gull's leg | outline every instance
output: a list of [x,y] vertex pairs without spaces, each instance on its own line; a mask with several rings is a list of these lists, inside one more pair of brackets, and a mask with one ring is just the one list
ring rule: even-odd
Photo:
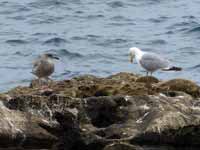
[[38,78],[38,83],[40,87],[42,84],[42,79],[40,78]]
[[[151,82],[151,78],[149,77],[152,77],[153,72],[150,72],[150,76],[148,76],[147,77],[147,84],[146,82],[147,86],[147,90],[148,94],[151,94],[152,86]],[[147,74],[148,75],[148,71]]]
[[51,79],[52,78],[47,77],[46,76],[47,85],[48,85],[54,81]]
[[146,85],[148,94],[150,94],[150,86],[149,77],[147,75],[147,80]]
[[44,78],[39,77],[38,79],[38,83],[39,87],[43,87],[46,83],[46,80],[45,82]]
[[[148,89],[148,82],[149,84],[148,76],[149,72],[147,70],[146,73],[146,79],[145,77],[146,82],[146,86]],[[149,89],[148,90],[149,92]]]
[[148,78],[148,72],[147,70],[146,75]]
[[45,91],[47,88],[48,90],[48,81],[47,77],[43,77],[42,80],[43,78],[42,83],[40,87],[40,90]]
[[[149,82],[149,86],[152,92],[152,82]],[[153,72],[150,72],[151,77],[153,77],[152,74],[153,76]]]
[[49,81],[53,81],[50,77],[46,77],[47,80]]

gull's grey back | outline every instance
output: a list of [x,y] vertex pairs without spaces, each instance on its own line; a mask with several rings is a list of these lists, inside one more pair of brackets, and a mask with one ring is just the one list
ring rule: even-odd
[[159,69],[167,68],[169,65],[169,61],[156,54],[152,53],[145,53],[142,57],[140,61],[141,66],[145,69],[150,72],[153,72]]

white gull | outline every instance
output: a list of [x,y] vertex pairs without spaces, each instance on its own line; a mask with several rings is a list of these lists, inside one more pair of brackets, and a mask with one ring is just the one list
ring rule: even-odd
[[181,71],[182,69],[183,68],[172,66],[171,66],[168,60],[154,53],[146,52],[143,51],[136,47],[133,47],[129,49],[130,61],[132,63],[134,58],[134,56],[137,62],[142,68],[146,70],[147,71],[147,77],[149,72],[152,76],[152,73],[158,70],[169,71]]

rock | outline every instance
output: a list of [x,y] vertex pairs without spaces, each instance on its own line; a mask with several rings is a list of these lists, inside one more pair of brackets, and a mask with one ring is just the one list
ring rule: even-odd
[[[35,81],[30,87],[17,87],[5,93],[0,94],[0,122],[1,126],[0,131],[0,148],[9,147],[17,147],[26,149],[30,149],[81,150],[90,150],[94,149],[98,150],[127,149],[134,149],[138,150],[156,146],[151,149],[162,145],[184,147],[200,147],[200,103],[199,86],[193,82],[188,80],[178,79],[167,81],[159,81],[153,77],[142,77],[128,73],[118,73],[118,74],[103,78],[87,75],[74,78],[70,80],[58,81],[49,83],[45,89]],[[151,86],[147,87],[146,80],[152,80]]]
[[69,110],[69,108],[79,108],[80,102],[81,104],[81,99],[77,98],[73,98],[57,94],[53,94],[55,95],[46,96],[40,95],[24,95],[16,96],[11,99],[6,103],[5,102],[6,107],[12,110],[19,110],[25,113],[31,113],[39,117],[44,117],[49,120],[52,120],[53,118],[53,114],[56,112],[62,112],[66,110]]
[[160,81],[158,79],[152,76],[142,76],[144,77],[140,77],[136,79],[136,82],[149,83],[153,84],[151,83],[157,83]]
[[114,143],[109,145],[108,145],[102,150],[144,150],[142,148],[138,147],[125,143]]
[[67,111],[64,113],[56,112],[55,115],[56,120],[60,123],[62,132],[61,131],[60,140],[56,147],[59,150],[65,149],[69,150],[80,149],[82,146],[83,150],[85,146],[81,138],[81,134],[78,121],[75,115],[72,113],[68,111]]
[[199,97],[200,95],[200,87],[196,84],[193,82],[189,80],[181,79],[174,79],[172,80],[166,81],[159,84],[158,87],[159,88],[163,90],[164,91],[182,91],[191,95],[195,97]]
[[[59,94],[71,97],[83,98],[95,96],[101,96],[124,95],[128,95],[132,96],[137,95],[155,95],[161,92],[172,91],[181,91],[191,95],[195,97],[199,97],[199,86],[193,82],[189,80],[181,79],[177,79],[161,82],[154,77],[142,77],[129,73],[120,73],[113,75],[106,78],[99,78],[94,76],[88,75],[72,78],[74,79],[55,82],[51,81],[48,85],[48,90],[41,90],[42,87],[34,80],[31,87],[18,87],[6,93],[8,95],[12,97],[22,95],[44,95],[48,96],[54,94]],[[151,81],[151,85],[147,87],[147,80]]]
[[120,73],[113,75],[109,76],[108,79],[116,80],[121,81],[132,82],[136,81],[139,76],[140,75],[136,75],[131,73],[120,72],[122,73]]
[[144,145],[145,143],[152,144],[165,144],[181,146],[189,145],[192,146],[199,146],[199,142],[198,138],[199,133],[194,131],[194,129],[198,130],[200,123],[200,117],[196,114],[200,114],[200,109],[196,110],[193,106],[193,100],[191,96],[185,97],[185,95],[179,95],[175,97],[168,97],[164,95],[159,95],[155,96],[145,96],[123,97],[110,97],[88,98],[87,101],[87,106],[86,110],[88,115],[91,120],[92,125],[100,129],[92,132],[102,138],[109,143],[110,142],[120,141],[127,142],[135,143]]
[[119,107],[125,105],[123,106],[128,105],[129,102],[124,100],[123,97],[98,97],[100,98],[94,97],[90,97],[92,98],[87,98],[86,101],[87,104],[85,108],[86,112],[91,120],[91,123],[96,127],[106,127],[112,124],[123,121],[127,116],[126,117],[126,112],[119,112],[122,111]]
[[53,90],[49,88],[44,89],[40,90],[41,95],[45,96],[49,96],[53,94]]
[[3,101],[8,101],[13,98],[9,95],[7,94],[0,94],[0,100]]
[[21,112],[12,110],[10,110],[4,106],[2,102],[0,104],[1,105],[0,110],[0,122],[1,126],[0,131],[0,146],[1,148],[16,147],[37,149],[38,148],[51,148],[53,144],[57,142],[58,138],[54,136],[41,127],[40,124],[45,124],[46,126],[50,126],[51,124],[47,121],[44,119],[35,117],[30,114],[25,114]]

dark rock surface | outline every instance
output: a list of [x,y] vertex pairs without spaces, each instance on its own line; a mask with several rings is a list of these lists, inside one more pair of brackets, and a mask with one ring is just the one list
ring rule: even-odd
[[165,150],[164,146],[169,146],[173,149],[186,147],[195,148],[200,147],[200,111],[199,86],[191,81],[183,79],[176,79],[168,81],[160,81],[153,77],[142,77],[128,73],[120,73],[106,78],[99,78],[89,75],[74,78],[70,80],[52,82],[42,87],[38,85],[38,81],[34,80],[29,87],[18,87],[6,93],[0,94],[0,119],[0,148],[6,148],[43,149],[68,150],[90,150],[94,149],[99,150],[143,150],[160,148]]

